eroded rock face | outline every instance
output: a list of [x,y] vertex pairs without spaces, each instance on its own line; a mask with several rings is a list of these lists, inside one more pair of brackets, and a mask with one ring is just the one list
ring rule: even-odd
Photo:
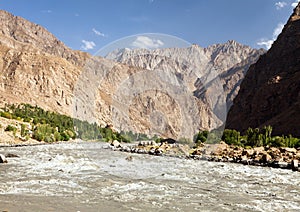
[[[250,65],[256,61],[260,55],[264,53],[264,50],[256,50],[233,41],[228,41],[227,43],[214,45],[207,48],[203,48],[195,44],[187,48],[173,48],[149,50],[145,49],[122,49],[109,53],[106,58],[132,66],[142,68],[145,73],[137,72],[132,74],[130,82],[123,82],[122,92],[126,94],[133,91],[125,90],[128,88],[134,89],[140,86],[140,89],[130,103],[135,106],[130,114],[139,126],[144,127],[143,131],[151,134],[151,129],[155,126],[159,126],[161,130],[169,132],[164,136],[177,138],[190,134],[194,134],[199,129],[211,130],[219,127],[224,123],[227,113],[227,109],[231,104],[239,89],[239,85]],[[157,113],[155,114],[152,123],[147,122],[151,119],[151,112]],[[164,118],[159,118],[159,113],[164,114]],[[146,90],[152,87],[155,88],[150,91]],[[142,114],[139,121],[139,113]],[[124,79],[128,79],[127,75]]]
[[[239,84],[243,77],[248,66],[255,61],[263,51],[255,50],[232,41],[225,43],[204,48],[194,45],[188,48],[159,49],[151,51],[145,50],[124,51],[116,56],[112,52],[110,58],[118,61],[109,60],[99,57],[92,57],[86,53],[72,50],[67,47],[44,28],[38,25],[4,11],[0,11],[0,65],[1,69],[0,84],[0,104],[9,103],[27,103],[39,106],[47,110],[55,111],[97,123],[104,127],[108,124],[113,126],[118,130],[141,132],[152,135],[157,134],[166,137],[178,138],[191,136],[201,129],[213,129],[223,124],[224,119],[227,109],[219,102],[230,105],[239,88]],[[212,99],[210,94],[214,94]],[[223,107],[226,111],[221,111]]]
[[86,53],[72,50],[67,47],[53,35],[44,28],[36,24],[30,22],[20,17],[15,16],[5,11],[0,10],[0,65],[1,69],[0,76],[0,104],[9,103],[28,103],[33,105],[37,105],[45,109],[59,112],[65,114],[71,115],[72,111],[71,107],[72,103],[74,85],[78,77],[85,62],[90,56]]
[[38,53],[44,52],[55,56],[63,58],[75,65],[80,66],[84,65],[84,57],[88,57],[88,54],[83,52],[77,51],[72,50],[67,47],[52,34],[43,27],[37,24],[28,21],[21,17],[15,16],[5,11],[0,10],[0,44],[21,52],[30,50],[30,49],[34,48],[38,50],[37,54]]
[[273,134],[278,135],[287,134],[291,134],[295,136],[300,136],[300,132],[299,128],[300,124],[300,39],[300,5],[298,4],[283,30],[269,51],[259,59],[256,63],[252,65],[247,73],[245,78],[241,85],[240,90],[228,115],[226,124],[226,128],[235,129],[243,132],[249,127],[255,128],[270,125],[273,127]]

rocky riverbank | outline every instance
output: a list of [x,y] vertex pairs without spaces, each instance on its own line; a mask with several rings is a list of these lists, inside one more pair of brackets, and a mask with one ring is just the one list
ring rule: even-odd
[[187,144],[183,144],[173,143],[175,144],[164,143],[158,144],[153,141],[144,141],[137,144],[122,144],[116,141],[115,141],[110,144],[110,148],[117,151],[121,151],[133,153],[175,157],[198,160],[205,160],[219,162],[225,162],[240,163],[245,165],[266,166],[276,168],[291,169],[294,171],[300,171],[300,166],[297,164],[300,159],[300,149],[280,147],[282,148],[269,147],[243,148],[235,146],[230,146],[223,142],[216,144],[203,144],[196,147],[191,147]]

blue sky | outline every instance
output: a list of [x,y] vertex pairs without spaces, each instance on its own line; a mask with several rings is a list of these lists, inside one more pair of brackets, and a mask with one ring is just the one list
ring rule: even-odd
[[[299,0],[208,0],[0,0],[0,8],[7,11],[41,25],[45,27],[68,46],[73,49],[78,49],[87,51],[93,54],[106,45],[118,39],[127,36],[144,33],[160,33],[167,34],[181,38],[191,43],[195,43],[203,47],[217,43],[222,43],[232,39],[255,48],[271,46],[270,45],[286,22],[292,11],[292,4],[298,2]],[[156,45],[159,45],[159,40],[156,40]]]

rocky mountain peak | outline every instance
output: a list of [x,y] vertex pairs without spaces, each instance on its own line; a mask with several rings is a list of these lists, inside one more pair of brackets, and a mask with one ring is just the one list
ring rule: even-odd
[[294,9],[294,11],[292,15],[293,16],[291,16],[289,21],[295,21],[300,19],[300,2]]
[[[152,74],[145,73],[146,79],[132,80],[130,81],[137,83],[130,85],[130,88],[138,88],[146,83],[142,81],[147,79],[147,83],[153,83],[151,87],[155,87],[156,83],[162,81],[166,84],[180,88],[183,86],[187,91],[185,96],[191,98],[188,102],[194,102],[194,105],[176,105],[183,111],[187,110],[193,111],[193,115],[188,118],[190,120],[182,120],[182,122],[189,123],[189,127],[193,127],[192,131],[195,133],[198,129],[203,129],[210,130],[222,125],[227,112],[227,106],[230,106],[233,99],[237,93],[241,81],[250,65],[255,62],[264,51],[253,49],[248,46],[240,44],[235,41],[228,41],[228,43],[212,45],[204,49],[198,45],[194,44],[186,48],[171,48],[150,50],[144,49],[119,50],[109,53],[106,58],[132,66],[142,68],[151,71]],[[180,109],[170,107],[168,111],[164,111],[165,114],[173,114],[176,118],[173,123],[175,127],[181,122],[180,114],[175,114],[175,111],[180,111]],[[157,100],[153,93],[153,96],[141,96],[139,100],[136,104],[149,101],[151,99]],[[163,87],[157,87],[158,90],[168,94],[172,92]],[[151,108],[146,108],[142,105],[140,111],[151,111]],[[176,133],[170,132],[170,136],[176,137]],[[123,94],[127,89],[122,89]],[[165,102],[169,101],[166,97]]]
[[0,34],[1,38],[0,43],[1,44],[14,49],[18,50],[22,50],[26,49],[29,50],[33,48],[38,51],[67,59],[71,63],[81,66],[83,65],[80,57],[88,57],[88,53],[81,53],[73,51],[67,47],[52,34],[43,27],[37,24],[31,22],[21,17],[15,16],[3,10],[0,10]]

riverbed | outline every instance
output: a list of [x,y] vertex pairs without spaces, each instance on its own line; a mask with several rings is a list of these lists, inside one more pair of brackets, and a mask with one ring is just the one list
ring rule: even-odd
[[0,211],[157,211],[271,211],[300,211],[300,177],[299,172],[292,172],[291,170],[275,169],[267,167],[259,167],[228,163],[222,163],[183,159],[172,157],[162,157],[143,154],[134,154],[110,150],[107,143],[89,142],[76,142],[47,145],[16,147],[0,147],[0,154],[12,153],[20,157],[7,158],[8,164],[0,164]]

